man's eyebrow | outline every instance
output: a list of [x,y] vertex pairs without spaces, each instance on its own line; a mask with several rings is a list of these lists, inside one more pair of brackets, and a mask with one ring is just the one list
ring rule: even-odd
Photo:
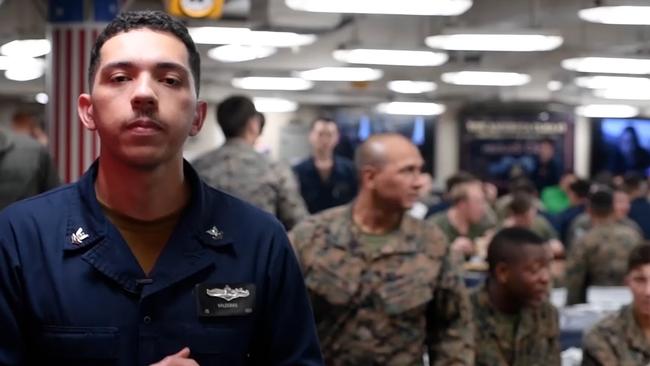
[[[157,69],[162,69],[173,70],[188,74],[189,70],[183,65],[175,62],[156,62],[154,68]],[[128,61],[117,61],[113,62],[106,63],[102,68],[102,70],[123,69],[131,69],[136,67],[135,63]]]

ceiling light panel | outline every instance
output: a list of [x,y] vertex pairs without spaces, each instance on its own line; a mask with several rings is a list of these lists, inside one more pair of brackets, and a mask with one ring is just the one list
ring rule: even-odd
[[376,49],[351,49],[349,50],[334,50],[333,57],[338,61],[355,64],[397,65],[400,66],[438,66],[444,64],[448,59],[448,54],[439,52],[412,50],[398,50]]
[[387,83],[388,89],[392,91],[397,93],[408,94],[419,94],[434,91],[437,87],[436,83],[432,82],[424,81],[398,80],[394,80]]
[[596,75],[594,76],[586,76],[576,77],[574,81],[577,86],[590,89],[610,89],[614,88],[619,89],[646,89],[650,90],[650,78],[638,77],[604,76],[606,75]]
[[232,81],[232,85],[237,88],[251,90],[288,90],[292,91],[307,90],[313,88],[313,81],[292,77],[257,77],[253,76],[251,77],[234,78]]
[[594,95],[599,98],[617,100],[650,100],[650,90],[648,89],[638,90],[640,89],[621,89],[618,88],[614,89],[606,89],[594,90]]
[[528,52],[553,50],[561,46],[563,42],[563,38],[558,35],[530,34],[492,34],[467,33],[463,34],[436,35],[427,37],[425,40],[426,45],[432,48],[450,50],[491,51]]
[[296,111],[298,107],[298,103],[290,100],[279,98],[255,97],[253,100],[256,110],[263,113],[286,113]]
[[18,57],[39,57],[48,54],[51,50],[51,46],[49,41],[45,39],[27,39],[25,40],[15,40],[5,44],[0,47],[0,53],[7,56]]
[[304,79],[315,81],[371,81],[379,79],[383,76],[383,71],[378,69],[355,67],[323,67],[315,69],[298,72],[295,74]]
[[650,59],[628,58],[602,57],[581,57],[577,58],[573,58],[562,60],[562,67],[568,70],[589,73],[604,73],[627,74],[650,74]]
[[437,103],[415,102],[390,102],[377,105],[377,111],[387,114],[396,115],[430,116],[443,114],[445,110],[445,106]]
[[490,86],[518,86],[530,83],[531,77],[527,74],[508,72],[475,71],[474,71],[462,71],[458,72],[450,72],[441,74],[441,79],[445,82],[450,84],[459,85]]
[[583,9],[578,12],[578,16],[583,20],[594,23],[628,25],[650,25],[650,6],[601,6],[591,8]]
[[457,16],[467,11],[472,5],[472,0],[402,0],[398,1],[392,0],[285,0],[286,5],[293,10],[313,12],[340,13],[388,14],[405,15],[438,16]]
[[207,54],[212,59],[226,63],[241,62],[264,58],[273,55],[276,51],[276,49],[272,47],[254,46],[232,45],[224,45],[209,50]]
[[194,28],[190,28],[189,32],[195,43],[202,44],[233,44],[255,46],[278,47],[297,47],[311,44],[316,41],[316,36],[312,34],[300,34],[292,32],[256,31],[246,28],[222,27],[198,27]]
[[640,110],[636,107],[628,105],[616,104],[591,104],[576,107],[575,112],[578,115],[591,118],[603,118],[607,117],[612,118],[628,118],[637,116]]

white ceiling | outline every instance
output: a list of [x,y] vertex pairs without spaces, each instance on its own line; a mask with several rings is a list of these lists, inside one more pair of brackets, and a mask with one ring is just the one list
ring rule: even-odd
[[[565,58],[586,55],[605,55],[650,57],[650,27],[591,24],[580,20],[577,15],[579,9],[593,6],[597,2],[615,3],[621,1],[575,0],[474,0],[475,4],[469,11],[457,18],[408,16],[317,14],[293,11],[286,7],[283,0],[228,0],[223,21],[192,21],[190,25],[215,25],[246,26],[263,29],[284,30],[318,34],[318,39],[314,44],[296,49],[283,49],[269,58],[227,65],[207,58],[206,51],[213,46],[199,45],[203,55],[203,99],[216,100],[229,93],[236,92],[230,85],[232,77],[248,75],[287,76],[293,71],[325,66],[343,66],[332,58],[331,51],[343,45],[369,48],[428,49],[424,44],[424,37],[455,28],[461,28],[508,32],[537,29],[560,32],[565,38],[564,44],[556,51],[531,53],[467,52],[452,52],[447,63],[438,67],[411,67],[381,66],[385,73],[382,79],[361,87],[342,82],[316,82],[314,89],[306,92],[245,92],[249,94],[265,96],[280,96],[313,105],[346,104],[367,105],[389,100],[483,101],[488,100],[556,101],[573,104],[597,101],[590,92],[572,85],[572,79],[577,74],[562,69],[559,62]],[[45,0],[0,0],[0,41],[4,43],[19,36],[45,36]],[[524,72],[533,76],[530,84],[518,87],[483,87],[446,85],[440,79],[440,73],[462,69]],[[432,93],[416,96],[395,95],[386,88],[386,82],[395,79],[428,80],[438,82],[439,88]],[[10,82],[0,75],[0,95],[22,95],[28,98],[45,88],[44,78],[29,82]],[[161,8],[162,1],[126,0],[127,9]],[[548,91],[547,84],[551,80],[564,81],[564,88],[555,92]]]

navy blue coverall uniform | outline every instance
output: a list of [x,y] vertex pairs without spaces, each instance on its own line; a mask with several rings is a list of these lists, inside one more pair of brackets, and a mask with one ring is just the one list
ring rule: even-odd
[[146,365],[156,362],[188,345],[192,357],[201,365],[322,365],[321,357],[312,314],[300,269],[282,226],[275,218],[238,199],[204,185],[186,161],[184,170],[192,191],[191,199],[151,273],[147,277],[118,231],[105,217],[96,198],[94,186],[98,165],[97,161],[78,182],[12,205],[0,214],[0,365]]

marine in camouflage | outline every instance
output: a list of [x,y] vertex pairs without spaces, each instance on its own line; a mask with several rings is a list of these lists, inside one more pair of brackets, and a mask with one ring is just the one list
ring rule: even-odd
[[294,228],[289,235],[301,263],[314,310],[325,363],[334,366],[349,365],[360,366],[367,365],[398,366],[423,365],[423,354],[427,352],[431,365],[473,365],[474,345],[471,311],[469,300],[463,281],[451,259],[448,246],[441,231],[429,223],[404,215],[399,228],[387,236],[381,246],[374,246],[364,240],[364,234],[352,223],[352,205],[348,205],[330,209],[309,218]]

